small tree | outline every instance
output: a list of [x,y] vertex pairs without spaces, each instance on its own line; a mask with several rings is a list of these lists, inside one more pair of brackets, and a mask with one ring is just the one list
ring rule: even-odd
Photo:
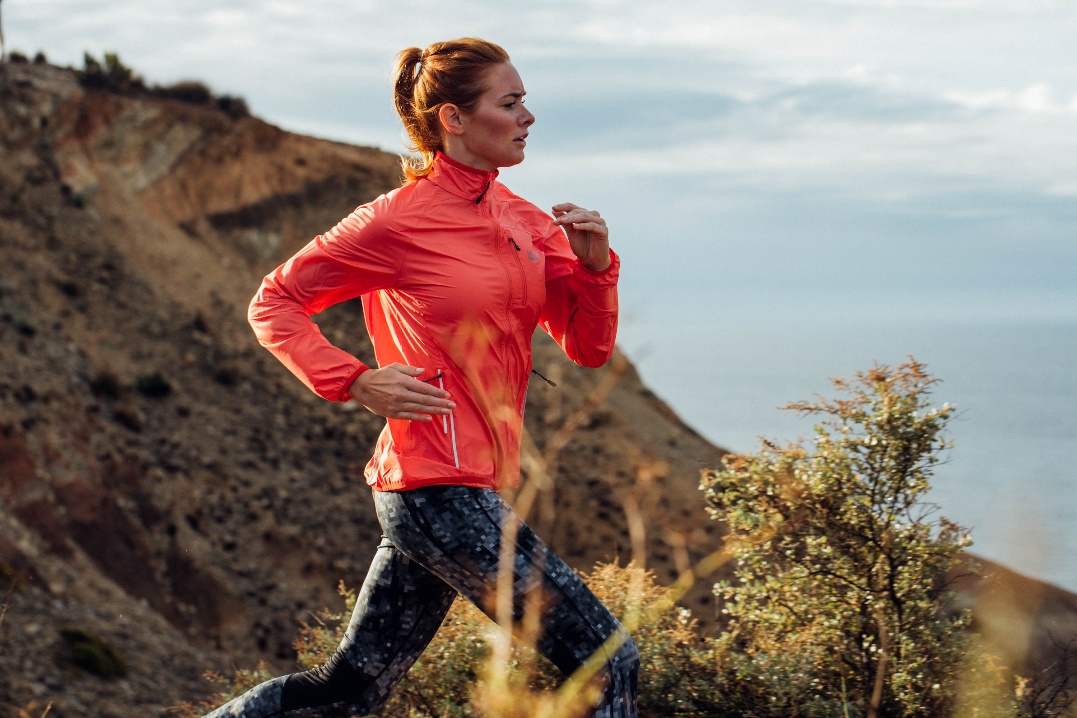
[[944,518],[934,518],[935,507],[925,501],[930,475],[946,445],[941,435],[954,407],[928,408],[929,389],[935,383],[922,364],[911,361],[896,367],[878,366],[850,381],[833,381],[848,398],[789,404],[785,409],[821,416],[811,449],[799,445],[779,446],[765,440],[759,453],[725,457],[724,469],[705,473],[702,485],[714,515],[727,523],[738,566],[734,581],[717,584],[716,593],[730,622],[716,644],[716,656],[725,677],[723,690],[733,711],[760,716],[937,716],[947,714],[954,701],[970,613],[955,607],[943,578],[957,565],[969,539],[966,531]]
[[83,86],[93,88],[107,89],[116,92],[123,93],[144,90],[145,85],[141,77],[123,63],[117,53],[105,53],[103,63],[99,61],[88,52],[84,52],[84,69],[75,71],[76,76]]

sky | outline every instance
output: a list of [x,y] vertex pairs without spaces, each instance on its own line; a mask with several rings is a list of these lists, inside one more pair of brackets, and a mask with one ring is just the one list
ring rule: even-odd
[[[153,0],[3,0],[2,23],[9,50],[44,51],[53,63],[81,65],[83,53],[115,52],[151,84],[199,79],[218,93],[243,96],[255,114],[288,130],[400,152],[405,146],[388,87],[393,58],[403,48],[472,34],[504,45],[524,80],[535,118],[524,163],[501,173],[506,185],[543,208],[567,200],[602,212],[622,260],[620,341],[652,388],[712,441],[743,452],[759,434],[794,439],[776,406],[826,390],[826,379],[914,353],[943,372],[945,398],[963,408],[943,509],[976,531],[987,556],[1077,590],[1073,555],[1077,534],[1077,488],[1070,459],[1077,450],[1077,388],[1069,378],[1077,356],[1077,2],[1062,0],[553,0],[526,4],[479,0]],[[1043,541],[1028,540],[1028,526],[1039,528]]]
[[818,317],[948,316],[977,318],[1077,319],[1077,6],[1070,0],[687,0],[661,3],[638,0],[558,0],[520,5],[484,0],[441,2],[409,0],[182,0],[148,3],[141,0],[5,0],[2,18],[9,48],[45,52],[55,64],[81,64],[82,52],[114,51],[153,84],[198,78],[218,92],[243,96],[256,114],[287,129],[402,152],[404,145],[387,86],[394,54],[404,47],[471,34],[503,44],[522,74],[536,119],[525,164],[502,173],[509,187],[545,208],[565,199],[600,210],[609,222],[615,247],[631,258],[623,277],[625,317],[642,325],[668,320],[697,321],[700,306],[732,323],[809,322]]

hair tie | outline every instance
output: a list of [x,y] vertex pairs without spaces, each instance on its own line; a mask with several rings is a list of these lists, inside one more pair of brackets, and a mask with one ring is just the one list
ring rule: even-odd
[[415,68],[414,79],[417,80],[422,71],[424,62],[428,55],[427,50],[421,50],[420,56],[416,64]]

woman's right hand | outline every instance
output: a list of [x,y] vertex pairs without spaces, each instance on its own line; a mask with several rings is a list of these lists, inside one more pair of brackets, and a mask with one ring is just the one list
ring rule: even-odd
[[360,374],[348,389],[348,394],[372,412],[387,418],[430,422],[433,415],[448,415],[455,406],[448,392],[418,378],[425,369],[394,363],[378,369],[371,369]]

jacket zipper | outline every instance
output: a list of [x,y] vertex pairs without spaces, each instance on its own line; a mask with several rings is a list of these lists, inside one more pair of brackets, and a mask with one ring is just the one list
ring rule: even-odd
[[[452,410],[450,413],[442,416],[443,429],[443,433],[451,435],[451,442],[455,467],[459,469],[460,467],[455,428],[454,416]],[[436,372],[440,389],[444,390],[444,380],[442,371],[439,367]]]
[[516,265],[519,270],[521,282],[521,299],[523,308],[527,306],[527,286],[525,274],[520,256],[521,248],[511,236],[507,239],[515,249],[516,251],[515,257]]
[[[489,210],[483,211],[488,203],[479,203],[489,189],[489,185],[479,197],[476,203],[479,214],[489,219],[493,223],[494,243],[494,250],[504,269],[509,288],[507,303],[505,309],[506,319],[511,322],[512,312],[512,303],[514,291],[514,284],[511,270],[506,259],[501,251],[499,242],[501,237],[500,224],[493,217]],[[508,340],[503,338],[503,342]],[[513,241],[510,237],[510,242]]]
[[[501,250],[500,239],[502,235],[500,225],[489,210],[483,213],[483,208],[489,204],[480,202],[489,189],[489,184],[476,201],[480,216],[486,216],[492,221],[494,233],[494,250],[504,269],[509,288],[507,303],[505,310],[505,318],[510,324],[514,323],[513,314],[513,305],[514,283],[511,269]],[[519,257],[521,249],[512,237],[508,237],[508,241],[516,250],[516,261],[523,284],[522,296],[526,307],[526,282]],[[506,351],[509,341],[507,332],[501,339],[502,351]],[[500,432],[507,441],[509,437],[509,429],[507,424]],[[512,375],[511,366],[507,368],[507,374]],[[526,382],[525,384],[525,397],[526,395]]]

